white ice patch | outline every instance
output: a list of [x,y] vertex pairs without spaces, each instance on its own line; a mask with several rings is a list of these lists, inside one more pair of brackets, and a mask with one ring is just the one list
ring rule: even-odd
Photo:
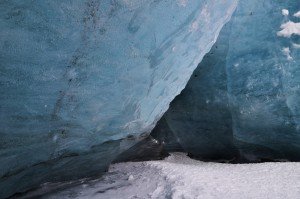
[[53,141],[56,142],[58,138],[58,136],[56,135],[53,136]]
[[300,23],[296,23],[291,21],[290,21],[286,22],[287,23],[282,24],[280,28],[282,29],[281,31],[277,32],[277,35],[280,36],[290,38],[293,34],[298,35],[300,35]]
[[188,3],[188,0],[177,0],[177,4],[182,7],[186,7]]
[[298,49],[300,49],[300,44],[293,43],[293,45],[292,43],[293,48]]
[[133,174],[132,176],[131,174],[128,178],[128,181],[130,181],[134,180]]
[[291,52],[290,53],[290,48],[288,47],[286,47],[282,49],[283,54],[286,56],[289,61],[293,60],[293,59],[290,54]]
[[289,15],[289,10],[285,9],[282,9],[282,15],[287,16]]
[[233,67],[237,67],[236,68],[239,66],[239,63],[237,63],[233,65],[235,66]]
[[300,19],[300,11],[299,11],[292,16],[296,17],[299,17]]

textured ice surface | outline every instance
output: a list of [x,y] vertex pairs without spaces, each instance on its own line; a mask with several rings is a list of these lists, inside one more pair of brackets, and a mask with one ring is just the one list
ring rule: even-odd
[[166,149],[172,151],[176,147],[171,147],[179,143],[187,151],[203,158],[221,158],[225,157],[230,158],[236,156],[236,150],[234,150],[232,132],[232,123],[227,92],[226,57],[224,54],[228,49],[228,42],[222,42],[228,40],[229,36],[230,24],[226,24],[221,32],[217,41],[210,52],[204,58],[195,71],[186,87],[182,92],[171,104],[170,108],[152,132],[152,136],[165,143]]
[[[3,0],[0,4],[0,38],[1,42],[0,95],[0,198],[35,186],[41,182],[63,180],[91,175],[103,170],[115,156],[134,143],[133,138],[151,130],[157,121],[166,110],[171,100],[184,88],[194,69],[214,43],[222,26],[228,21],[236,6],[237,0],[220,1],[216,0],[166,0],[162,1],[152,0],[76,0],[72,1],[61,0],[28,1],[18,0]],[[117,141],[128,136],[131,138],[126,142]]]
[[[300,183],[299,179],[300,175],[300,163],[274,163],[252,164],[226,164],[202,162],[190,159],[184,154],[176,153],[161,161],[137,162],[132,162],[117,164],[111,166],[108,173],[100,179],[92,180],[84,180],[68,184],[60,184],[46,185],[41,189],[26,195],[28,198],[40,195],[45,195],[41,198],[54,199],[61,198],[66,199],[70,198],[85,199],[104,199],[137,198],[143,199],[147,198],[160,199],[170,198],[175,199],[203,199],[230,198],[234,199],[247,198],[262,198],[283,199],[281,198],[293,199],[298,198],[299,194]],[[65,189],[61,188],[68,187]]]
[[223,158],[229,159],[240,156],[249,160],[260,160],[285,159],[300,160],[300,37],[298,33],[299,18],[295,15],[300,9],[300,4],[298,0],[287,1],[259,0],[240,0],[237,9],[231,20],[221,32],[217,42],[212,49],[205,57],[192,76],[187,86],[179,96],[175,98],[160,124],[164,124],[162,128],[154,130],[158,131],[163,130],[158,138],[167,143],[171,142],[161,134],[168,129],[167,133],[172,141],[177,140],[187,152],[199,157],[216,159]]

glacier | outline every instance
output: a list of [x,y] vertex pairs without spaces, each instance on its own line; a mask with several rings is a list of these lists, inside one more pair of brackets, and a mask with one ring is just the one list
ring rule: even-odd
[[162,1],[152,0],[50,0],[38,1],[4,0],[0,2],[1,45],[0,90],[0,199],[36,187],[42,183],[76,179],[100,174],[114,160],[116,156],[133,145],[153,129],[156,123],[168,108],[169,104],[184,88],[195,68],[215,42],[222,27],[230,18],[237,5],[237,0],[220,1],[216,0],[166,0]]
[[224,26],[217,41],[210,52],[206,55],[193,74],[186,87],[175,99],[152,133],[153,137],[165,144],[165,148],[170,151],[177,150],[181,147],[193,157],[211,160],[222,160],[236,162],[249,162],[287,160],[300,161],[300,53],[299,16],[300,4],[298,0],[282,1],[262,0],[240,0],[236,10],[229,23]]

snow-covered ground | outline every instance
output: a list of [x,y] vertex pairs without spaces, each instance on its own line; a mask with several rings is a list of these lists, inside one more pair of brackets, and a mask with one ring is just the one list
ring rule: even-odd
[[233,164],[213,163],[203,162],[191,159],[182,153],[174,153],[164,160],[158,161],[134,162],[122,163],[111,165],[108,173],[100,179],[86,182],[85,180],[80,184],[44,197],[49,199],[66,198],[103,199],[150,198],[164,198],[185,199],[204,198],[202,199],[219,198],[241,199],[250,198],[270,198],[274,199],[278,198],[289,199],[287,198],[295,199],[300,198],[300,163],[272,163],[250,164]]

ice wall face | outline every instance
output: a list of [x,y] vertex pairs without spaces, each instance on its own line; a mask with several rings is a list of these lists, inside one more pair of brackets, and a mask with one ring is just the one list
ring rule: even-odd
[[[300,130],[299,126],[300,100],[300,53],[299,49],[293,47],[293,43],[300,43],[300,39],[298,35],[294,35],[290,38],[282,37],[279,33],[281,25],[289,21],[299,21],[293,14],[300,10],[300,2],[295,0],[293,1],[280,2],[268,1],[258,1],[254,4],[250,4],[245,1],[241,1],[235,17],[232,21],[233,25],[229,42],[230,45],[227,57],[228,87],[229,97],[232,104],[233,130],[234,136],[240,141],[268,148],[271,152],[261,155],[266,157],[279,156],[279,158],[288,158],[300,160]],[[241,28],[243,21],[243,16],[247,15],[249,8],[254,11],[250,17],[248,17],[246,28]],[[241,153],[248,154],[255,154],[260,152],[253,151],[253,146],[249,149],[243,149]],[[284,9],[290,10],[291,16],[285,16]]]
[[257,0],[251,1],[241,0],[229,24],[224,27],[215,45],[203,60],[194,73],[187,86],[179,96],[175,98],[163,119],[174,136],[173,139],[177,139],[186,151],[201,158],[221,158],[230,159],[235,156],[252,161],[263,159],[283,159],[300,160],[300,131],[299,124],[300,102],[300,50],[299,45],[300,39],[298,31],[299,19],[295,13],[300,10],[299,0],[282,2],[270,0],[264,1]]
[[160,117],[166,110],[171,100],[184,88],[194,69],[214,43],[222,26],[228,21],[237,4],[236,0],[221,1],[215,0],[202,1],[196,0],[168,0],[164,1],[148,0],[94,0],[76,1],[54,0],[36,1],[6,0],[0,2],[1,16],[1,58],[0,79],[1,83],[0,112],[0,188],[2,197],[33,187],[42,182],[64,180],[93,175],[104,169],[115,156],[130,146],[134,141],[119,141],[127,136],[134,137],[150,131]]
[[231,25],[227,23],[220,33],[217,41],[214,45],[209,53],[205,55],[202,61],[194,72],[189,82],[186,87],[178,97],[171,103],[170,108],[152,132],[152,136],[159,140],[164,142],[167,150],[173,150],[172,144],[177,142],[182,146],[185,151],[190,152],[195,156],[206,159],[230,159],[237,156],[237,151],[233,143],[232,121],[228,98],[226,64],[226,53],[228,50],[228,42],[230,29]]

